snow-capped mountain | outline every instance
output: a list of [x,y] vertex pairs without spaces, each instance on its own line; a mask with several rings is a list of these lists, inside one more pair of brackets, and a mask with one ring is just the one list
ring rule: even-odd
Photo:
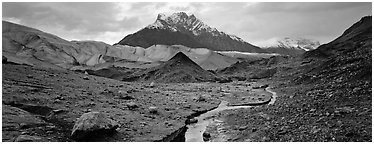
[[258,52],[265,52],[265,51],[257,47],[246,42],[240,38],[234,35],[230,35],[220,31],[215,28],[211,27],[204,23],[193,15],[188,15],[183,12],[178,12],[168,16],[164,14],[159,14],[155,22],[133,34],[128,35],[116,44],[126,45],[137,46],[148,48],[147,47],[157,44],[174,45],[183,45],[194,48],[203,47],[213,50],[218,51],[227,51]]
[[287,37],[282,39],[276,38],[272,39],[267,42],[263,44],[262,48],[266,50],[267,52],[272,53],[277,53],[285,55],[300,55],[306,52],[317,48],[320,44],[319,42],[314,40],[303,38],[297,37],[299,38],[293,38]]
[[280,39],[275,42],[276,43],[269,44],[264,48],[275,47],[283,48],[294,49],[298,49],[302,50],[307,51],[315,49],[320,45],[319,41],[314,40],[310,39],[302,38],[299,37],[295,38],[285,37],[287,38]]

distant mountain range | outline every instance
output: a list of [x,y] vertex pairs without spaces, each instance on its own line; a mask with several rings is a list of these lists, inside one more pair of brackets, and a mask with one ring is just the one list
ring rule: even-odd
[[272,53],[277,53],[285,55],[300,55],[307,51],[313,50],[320,46],[320,42],[315,40],[297,37],[297,38],[284,37],[286,38],[279,39],[272,42],[270,42],[266,45],[261,48],[265,49],[267,52]]
[[21,64],[36,65],[41,66],[45,65],[52,66],[56,66],[68,69],[79,69],[93,67],[96,69],[113,65],[121,67],[136,67],[140,65],[147,67],[158,65],[158,61],[167,61],[178,52],[182,52],[186,55],[201,67],[205,69],[215,69],[227,67],[240,60],[229,56],[226,56],[205,48],[192,48],[180,45],[174,45],[170,46],[166,45],[155,45],[146,49],[141,47],[137,47],[122,45],[109,45],[103,42],[95,41],[68,41],[56,36],[39,30],[16,24],[4,21],[2,21],[3,30],[2,39],[3,37],[2,49],[2,55],[10,62]]
[[[193,15],[188,15],[185,13],[181,12],[167,16],[159,13],[157,20],[152,24],[133,34],[127,36],[117,44],[113,45],[109,45],[103,42],[93,41],[67,41],[55,35],[51,34],[32,28],[4,21],[2,23],[2,56],[10,62],[21,64],[44,66],[57,66],[61,68],[72,69],[82,69],[92,67],[96,69],[111,66],[137,68],[147,68],[156,66],[163,62],[167,61],[178,52],[182,52],[202,68],[208,70],[215,70],[224,68],[243,60],[267,58],[278,54],[289,55],[300,55],[306,52],[306,56],[314,55],[319,56],[330,55],[336,53],[332,42],[321,46],[318,41],[302,38],[289,38],[279,39],[272,45],[262,49],[252,45],[235,36],[226,34],[206,25]],[[350,35],[358,33],[350,28],[342,36],[337,39],[343,43],[349,33]],[[363,22],[367,23],[368,18],[364,18]]]
[[279,39],[274,42],[270,43],[265,46],[262,47],[264,48],[268,48],[275,47],[293,49],[297,49],[307,51],[315,49],[320,45],[319,41],[298,37],[294,38],[288,37],[284,37],[286,38]]
[[227,34],[209,26],[204,23],[193,15],[188,15],[183,12],[180,12],[167,16],[164,14],[159,14],[155,22],[133,34],[128,35],[116,44],[124,45],[137,46],[147,48],[155,44],[174,45],[182,45],[193,48],[207,48],[211,50],[218,51],[236,51],[249,52],[266,53],[266,51],[245,41],[240,38],[236,36]]

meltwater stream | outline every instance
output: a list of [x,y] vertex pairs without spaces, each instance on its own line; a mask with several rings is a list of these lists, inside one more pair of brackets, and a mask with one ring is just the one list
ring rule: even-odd
[[[187,125],[188,128],[185,134],[185,138],[186,142],[204,142],[203,139],[203,134],[206,129],[207,126],[212,122],[213,122],[213,117],[219,113],[220,111],[234,109],[246,108],[250,108],[254,106],[227,106],[228,104],[228,102],[223,100],[217,108],[200,115],[201,116],[196,117],[198,121],[197,123],[193,124]],[[265,90],[268,92],[272,93],[272,97],[269,103],[268,104],[270,105],[275,103],[277,96],[275,92],[271,91],[269,87],[268,86]]]

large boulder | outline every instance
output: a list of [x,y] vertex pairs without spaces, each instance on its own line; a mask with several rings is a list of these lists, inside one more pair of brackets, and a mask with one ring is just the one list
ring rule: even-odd
[[117,129],[120,125],[116,122],[112,120],[107,118],[103,113],[97,112],[89,112],[84,114],[76,121],[71,134],[72,138],[79,141],[87,141],[91,139],[95,139],[95,137],[110,134],[116,131],[116,127]]

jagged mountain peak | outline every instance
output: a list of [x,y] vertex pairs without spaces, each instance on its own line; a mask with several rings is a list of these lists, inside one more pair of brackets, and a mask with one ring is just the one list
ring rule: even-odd
[[188,15],[184,12],[177,12],[170,15],[167,15],[163,13],[158,14],[156,21],[152,24],[149,25],[145,28],[156,29],[166,29],[172,31],[190,31],[195,35],[199,35],[203,32],[208,32],[216,34],[214,35],[222,34],[222,32],[220,32],[215,28],[213,28],[209,26],[196,17],[194,14]]
[[234,35],[230,35],[220,31],[215,28],[209,26],[203,22],[193,14],[188,14],[184,12],[175,12],[177,13],[167,14],[162,13],[158,14],[156,19],[153,23],[133,34],[128,35],[118,42],[117,44],[123,45],[138,46],[146,48],[156,44],[171,45],[182,45],[187,46],[193,48],[207,48],[212,50],[225,51],[231,51],[254,52],[265,52],[265,51],[256,46],[252,45],[238,37]]
[[177,22],[189,20],[196,20],[196,18],[192,13],[190,16],[188,15],[184,12],[176,12],[178,13],[174,13],[170,15],[167,15],[163,13],[158,14],[156,21],[157,20],[161,20],[171,22]]

